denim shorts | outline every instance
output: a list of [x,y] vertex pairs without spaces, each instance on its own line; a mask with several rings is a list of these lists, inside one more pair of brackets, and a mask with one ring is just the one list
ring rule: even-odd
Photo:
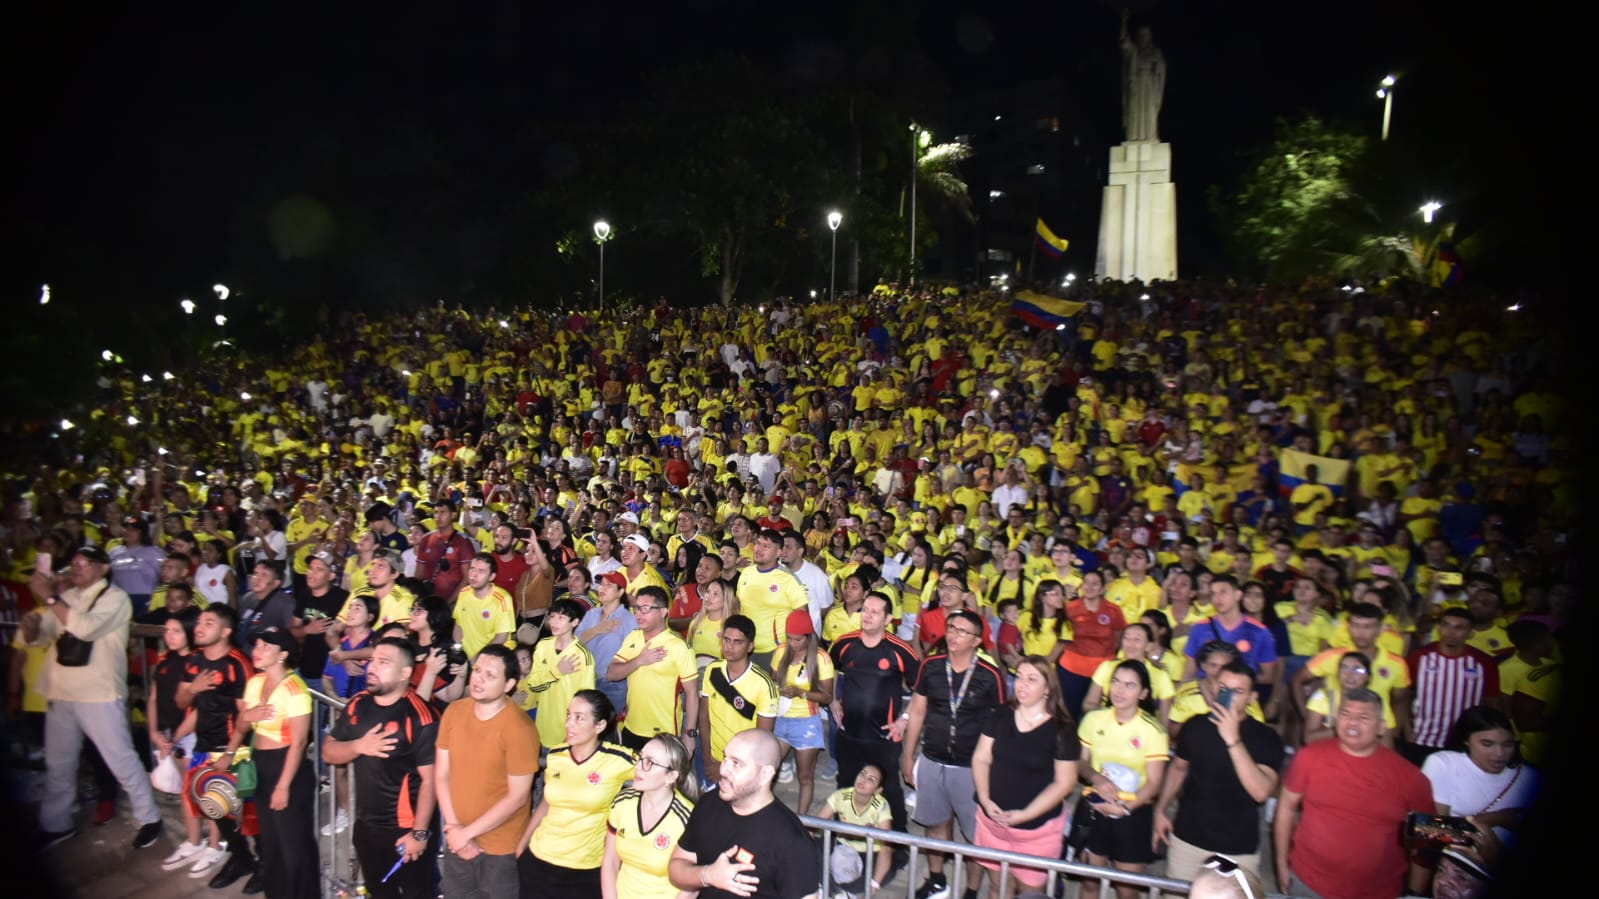
[[774,733],[777,738],[795,749],[819,749],[825,746],[825,730],[820,713],[804,718],[778,717],[775,722]]

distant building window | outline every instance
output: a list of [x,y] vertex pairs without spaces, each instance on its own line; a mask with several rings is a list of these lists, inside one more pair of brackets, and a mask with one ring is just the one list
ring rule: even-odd
[[1027,174],[1032,175],[1039,175],[1045,172],[1045,164],[1034,164],[1027,167]]

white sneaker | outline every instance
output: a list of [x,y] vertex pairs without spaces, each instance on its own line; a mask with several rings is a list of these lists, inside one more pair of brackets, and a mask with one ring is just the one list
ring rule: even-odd
[[916,805],[916,790],[907,788],[903,792],[903,803],[908,810],[913,809]]
[[330,837],[337,833],[344,833],[349,827],[349,819],[346,812],[340,808],[337,813],[334,821],[323,826],[321,830],[321,835],[325,837]]
[[785,758],[781,765],[777,775],[777,782],[783,784],[791,783],[795,778],[796,767],[794,761],[790,758]]
[[196,860],[189,870],[189,877],[193,879],[203,879],[208,877],[225,863],[229,854],[226,849],[207,846],[200,852],[196,854]]
[[163,860],[162,865],[163,870],[172,870],[192,864],[195,860],[195,856],[206,848],[205,844],[199,843],[192,843],[185,841]]

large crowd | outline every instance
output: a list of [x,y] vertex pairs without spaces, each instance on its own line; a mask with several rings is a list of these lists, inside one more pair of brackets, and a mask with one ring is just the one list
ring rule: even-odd
[[[1016,319],[1004,291],[879,287],[834,303],[471,312],[446,306],[377,318],[345,312],[274,355],[222,355],[168,380],[112,366],[47,463],[7,476],[2,540],[13,752],[46,766],[39,841],[47,847],[75,837],[80,746],[98,785],[95,823],[109,822],[126,792],[142,849],[161,837],[152,787],[183,794],[186,837],[162,863],[222,888],[241,879],[272,898],[320,894],[313,818],[320,771],[351,765],[353,789],[324,833],[349,830],[371,896],[809,896],[823,879],[849,895],[875,892],[906,860],[849,838],[819,856],[794,813],[1099,865],[1196,881],[1195,894],[1259,896],[1267,858],[1281,892],[1326,896],[1466,895],[1515,847],[1548,750],[1572,598],[1565,536],[1575,517],[1572,433],[1548,348],[1514,311],[1480,297],[1311,284],[1290,290],[1182,283],[1084,286],[1054,328]],[[928,852],[917,899],[1044,888],[1044,870],[968,863]],[[318,698],[343,703],[323,733]],[[775,796],[773,782],[797,784],[792,809]],[[160,653],[141,651],[137,634],[159,635]]]

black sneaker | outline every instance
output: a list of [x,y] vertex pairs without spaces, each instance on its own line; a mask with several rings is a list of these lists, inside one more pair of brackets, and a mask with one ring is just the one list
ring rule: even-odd
[[964,899],[978,899],[978,890],[975,888],[969,888],[963,893]]
[[915,899],[948,899],[951,893],[951,889],[945,877],[941,875],[930,875],[914,895]]
[[141,826],[133,841],[133,848],[137,850],[154,845],[159,839],[163,830],[162,823],[158,821]]
[[37,851],[46,851],[77,836],[80,831],[76,828],[69,828],[68,830],[56,832],[42,831],[37,835]]
[[241,878],[254,874],[257,866],[252,858],[247,857],[241,858],[239,853],[231,854],[228,860],[218,872],[213,876],[208,885],[211,889],[218,890],[225,889]]
[[252,895],[259,894],[264,892],[264,886],[259,869],[247,880],[241,892],[246,895]]

